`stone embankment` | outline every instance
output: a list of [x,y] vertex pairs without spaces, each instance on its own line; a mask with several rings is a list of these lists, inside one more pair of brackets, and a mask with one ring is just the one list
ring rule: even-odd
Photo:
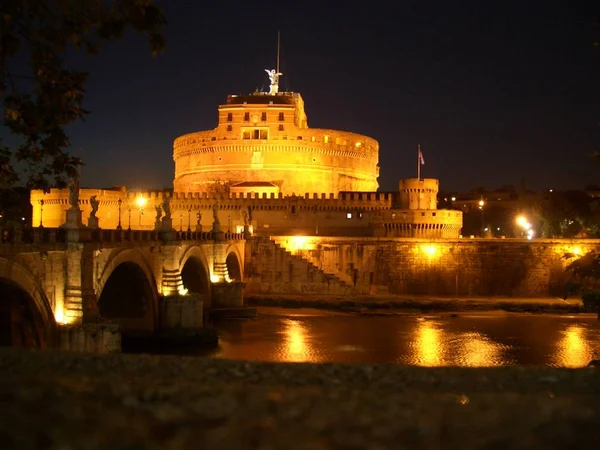
[[127,448],[166,449],[210,448],[215,449],[388,449],[406,448],[453,449],[508,448],[513,449],[598,448],[598,431],[600,423],[600,373],[596,367],[578,370],[511,367],[490,369],[426,368],[378,365],[298,364],[251,363],[188,357],[133,355],[98,355],[55,352],[33,352],[0,348],[0,437],[3,449],[123,449]]
[[446,312],[450,313],[471,312],[496,311],[531,313],[571,314],[584,313],[583,305],[580,299],[572,299],[564,300],[556,298],[520,298],[498,297],[487,298],[457,297],[395,296],[376,295],[376,296],[360,295],[350,296],[313,296],[286,294],[250,294],[245,296],[246,305],[269,307],[300,308],[312,308],[348,312],[360,314],[383,314],[387,315],[414,312]]

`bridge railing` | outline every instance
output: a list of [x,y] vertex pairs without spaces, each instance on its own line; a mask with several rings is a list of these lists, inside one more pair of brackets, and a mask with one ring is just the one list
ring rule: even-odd
[[[63,228],[51,228],[39,227],[37,228],[0,228],[0,245],[5,244],[29,243],[42,244],[64,243],[67,239],[67,230]],[[88,229],[84,228],[78,238],[83,242],[154,242],[162,240],[167,236],[162,232],[150,230]],[[189,231],[174,231],[168,240],[185,241],[210,241],[214,240],[214,235],[212,231],[203,232]],[[226,240],[244,240],[244,233],[232,233],[226,232],[224,236]]]
[[66,230],[62,228],[47,228],[45,227],[31,228],[7,227],[5,228],[0,228],[0,245],[27,243],[51,244],[56,243],[65,242],[66,238]]

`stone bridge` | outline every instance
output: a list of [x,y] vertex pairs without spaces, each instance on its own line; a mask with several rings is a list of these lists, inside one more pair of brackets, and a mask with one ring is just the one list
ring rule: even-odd
[[23,230],[0,230],[0,345],[15,345],[49,347],[57,345],[61,329],[88,324],[117,323],[123,333],[154,333],[173,324],[173,316],[201,327],[203,309],[242,306],[245,235],[235,233],[121,230],[108,230],[81,228],[31,228]]

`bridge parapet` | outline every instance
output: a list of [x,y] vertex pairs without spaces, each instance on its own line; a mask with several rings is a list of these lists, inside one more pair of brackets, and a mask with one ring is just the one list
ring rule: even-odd
[[[67,239],[67,230],[63,228],[50,228],[41,227],[37,228],[0,228],[0,245],[25,244],[47,244],[64,243]],[[85,233],[79,233],[79,240],[83,242],[109,243],[126,242],[155,242],[164,240],[164,235],[161,231],[149,230],[127,230],[105,229],[92,229],[84,228]],[[212,231],[203,232],[191,231],[174,231],[172,240],[179,241],[214,241],[215,237]],[[224,235],[225,240],[232,241],[244,240],[244,234],[227,232]]]
[[0,228],[0,245],[20,244],[24,243],[47,244],[47,243],[51,244],[65,242],[66,238],[66,230],[61,228],[47,228],[41,227],[39,228]]

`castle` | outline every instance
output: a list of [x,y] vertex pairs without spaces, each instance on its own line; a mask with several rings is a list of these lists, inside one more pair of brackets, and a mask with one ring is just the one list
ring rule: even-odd
[[[79,189],[78,201],[82,214],[82,224],[92,228],[153,230],[161,226],[161,216],[169,209],[173,228],[182,231],[208,231],[218,221],[223,231],[240,232],[245,229],[259,236],[294,235],[320,236],[458,238],[462,225],[462,211],[437,209],[438,180],[420,177],[400,180],[398,192],[377,192],[379,144],[375,139],[355,133],[309,127],[302,97],[299,93],[278,91],[279,72],[268,71],[271,83],[269,92],[257,92],[247,95],[229,95],[225,104],[218,107],[218,126],[213,130],[190,133],[175,139],[173,149],[175,172],[173,190],[153,191],[130,191],[123,189]],[[33,226],[59,227],[65,223],[69,200],[69,190],[54,189],[47,193],[32,190]]]

